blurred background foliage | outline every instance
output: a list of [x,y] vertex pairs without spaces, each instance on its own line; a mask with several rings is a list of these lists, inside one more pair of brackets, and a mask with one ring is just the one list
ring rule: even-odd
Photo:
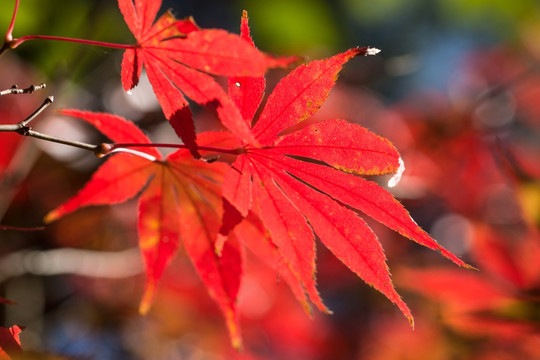
[[[137,313],[142,281],[137,254],[129,251],[101,264],[111,277],[86,277],[40,267],[40,255],[50,260],[65,253],[40,253],[65,247],[91,251],[116,252],[136,246],[135,203],[82,210],[36,233],[0,231],[0,264],[3,295],[20,303],[16,306],[4,306],[3,325],[19,324],[28,326],[21,336],[24,348],[38,353],[89,359],[291,359],[529,359],[539,358],[540,287],[538,247],[540,155],[540,83],[537,64],[540,57],[540,3],[535,0],[287,0],[259,1],[164,0],[161,11],[169,9],[179,18],[191,15],[202,28],[217,27],[238,33],[241,12],[248,9],[253,39],[260,49],[280,55],[300,55],[310,59],[322,58],[355,46],[372,46],[383,50],[378,56],[353,60],[344,68],[336,88],[319,114],[319,119],[339,116],[360,124],[391,139],[404,156],[408,170],[396,193],[419,223],[447,247],[480,268],[477,286],[496,289],[505,306],[494,307],[491,300],[472,309],[454,304],[451,294],[434,300],[415,287],[410,266],[419,271],[433,265],[448,265],[442,257],[409,244],[402,238],[372,224],[383,242],[398,289],[417,317],[417,328],[413,333],[393,305],[354,276],[320,246],[318,256],[320,293],[335,314],[309,319],[282,284],[252,263],[241,300],[246,351],[238,355],[231,350],[222,318],[182,256],[168,270],[152,312],[142,319]],[[6,122],[17,122],[47,95],[55,95],[55,106],[114,112],[136,121],[156,141],[176,141],[144,82],[131,97],[124,95],[120,82],[121,51],[77,44],[32,40],[0,58],[1,88],[45,82],[48,89],[33,95],[0,99]],[[39,225],[43,216],[78,190],[101,162],[88,154],[63,147],[50,147],[33,140],[19,143],[0,185],[0,223],[18,226]],[[114,0],[22,0],[13,36],[41,34],[126,43],[133,41]],[[69,138],[91,141],[102,139],[94,130],[73,121],[60,120],[50,111],[35,126]],[[0,6],[0,27],[7,28],[14,1],[4,0]],[[200,111],[198,129],[209,129],[213,123]],[[286,72],[276,69],[269,74],[270,88]],[[482,312],[484,322],[464,321]],[[475,295],[475,287],[461,286],[458,290]],[[0,135],[0,147],[16,142]]]

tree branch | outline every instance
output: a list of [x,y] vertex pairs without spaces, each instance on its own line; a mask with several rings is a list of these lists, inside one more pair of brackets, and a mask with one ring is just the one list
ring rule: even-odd
[[[146,153],[132,149],[132,148],[149,147],[156,147],[179,148],[188,149],[184,144],[150,143],[103,143],[95,145],[77,141],[69,140],[41,133],[32,129],[28,124],[43,112],[47,107],[53,103],[54,98],[50,95],[44,101],[31,115],[16,124],[6,124],[0,125],[0,132],[14,132],[20,135],[32,137],[43,140],[62,144],[90,151],[97,157],[103,157],[115,152],[126,152],[153,161],[157,160],[154,157]],[[45,88],[45,84],[30,86],[24,89],[20,89],[15,85],[11,88],[0,92],[0,96],[10,94],[32,93],[37,90]],[[203,150],[220,153],[237,155],[241,153],[242,149],[226,149],[207,146],[201,146],[198,150]],[[202,159],[211,163],[217,159]]]
[[14,85],[9,89],[4,90],[0,91],[0,96],[11,94],[19,94],[26,93],[30,94],[38,90],[43,89],[47,86],[43,83],[39,85],[32,85],[28,87],[23,89],[17,87],[19,86],[15,85]]
[[100,145],[94,145],[76,141],[69,140],[41,133],[32,129],[28,124],[45,110],[48,106],[52,104],[54,100],[53,96],[48,96],[44,101],[30,116],[16,124],[10,124],[0,125],[0,132],[14,132],[24,136],[28,136],[43,140],[49,141],[84,149],[96,153]]

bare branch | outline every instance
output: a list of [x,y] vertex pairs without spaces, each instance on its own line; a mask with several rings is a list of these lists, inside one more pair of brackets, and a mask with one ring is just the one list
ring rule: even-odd
[[44,89],[46,87],[46,83],[41,83],[43,84],[36,85],[32,85],[26,88],[21,89],[16,85],[14,85],[9,89],[4,90],[0,91],[0,96],[11,94],[21,94],[26,93],[30,94],[38,90]]
[[16,124],[8,124],[0,125],[0,132],[15,132],[24,136],[28,136],[47,141],[54,142],[91,151],[97,156],[99,145],[88,144],[82,142],[69,140],[44,134],[34,130],[28,126],[29,123],[44,111],[47,107],[53,103],[54,99],[51,95],[44,100],[44,101],[30,116]]
[[[43,112],[47,107],[53,103],[54,98],[50,95],[44,101],[30,116],[16,124],[6,124],[0,125],[0,132],[14,132],[26,136],[79,148],[93,152],[95,156],[100,158],[115,152],[125,152],[145,158],[151,161],[157,161],[154,157],[145,153],[129,148],[152,147],[181,148],[188,148],[184,144],[150,143],[104,143],[95,145],[61,138],[41,133],[32,129],[28,124]],[[242,149],[226,149],[201,146],[199,149],[213,152],[238,155]],[[2,94],[15,93],[32,92],[39,88],[45,87],[45,84],[36,86],[32,86],[26,89],[18,89],[15,85],[10,89],[2,91]],[[211,157],[211,159],[204,159],[204,161],[211,162],[218,160]]]
[[48,96],[44,101],[31,115],[24,120],[18,123],[17,125],[22,128],[26,127],[28,123],[29,123],[34,119],[50,105],[52,104],[54,100],[54,96]]
[[51,104],[53,103],[54,99],[51,95],[44,100],[44,101],[32,114],[25,119],[16,124],[0,125],[0,132],[16,132],[22,135],[26,135],[25,130],[28,130],[27,124],[35,118]]

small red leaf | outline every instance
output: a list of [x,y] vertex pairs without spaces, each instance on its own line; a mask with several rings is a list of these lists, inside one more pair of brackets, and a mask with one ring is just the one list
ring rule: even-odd
[[279,278],[283,278],[290,288],[297,300],[301,303],[308,314],[312,314],[309,300],[301,281],[293,273],[276,246],[267,235],[263,226],[257,218],[251,214],[247,219],[237,226],[234,232],[241,242],[262,261],[274,270]]
[[[316,305],[322,310],[326,309],[319,300],[313,279],[314,269],[313,235],[310,226],[330,250],[355,273],[394,302],[412,324],[412,314],[393,287],[382,248],[370,228],[353,210],[358,210],[420,244],[439,251],[458,265],[470,267],[438,244],[413,221],[403,206],[389,193],[377,184],[347,172],[365,175],[383,174],[397,172],[391,183],[396,182],[403,170],[403,161],[391,143],[361,127],[338,119],[323,121],[298,130],[294,126],[316,112],[334,85],[341,67],[351,58],[360,54],[369,55],[377,53],[376,48],[353,49],[324,60],[312,62],[296,69],[278,83],[252,130],[256,141],[239,138],[243,143],[243,150],[225,178],[223,195],[243,216],[251,209],[260,217],[280,255]],[[254,113],[252,106],[243,102],[247,99],[241,92],[242,82],[239,89],[230,91],[245,114]],[[298,299],[302,302],[306,298],[298,294],[298,289],[292,281],[291,286]],[[260,92],[250,99],[257,105]],[[251,192],[251,207],[248,197]],[[229,82],[229,89],[235,85]]]
[[162,1],[120,0],[119,5],[126,22],[137,42],[132,48],[126,50],[122,63],[122,81],[124,89],[128,91],[138,83],[143,63],[158,100],[163,109],[165,115],[177,133],[194,155],[198,156],[193,122],[185,109],[188,105],[183,93],[195,102],[215,108],[224,125],[237,135],[249,141],[253,139],[241,114],[217,82],[209,74],[231,76],[262,76],[270,64],[267,57],[239,36],[220,30],[200,30],[192,19],[176,20],[171,13],[165,13],[154,24],[153,22]]
[[11,305],[16,305],[17,303],[13,301],[6,299],[2,297],[0,297],[0,303]]
[[356,48],[330,58],[312,62],[306,65],[301,65],[279,82],[270,96],[266,105],[253,129],[254,135],[262,145],[267,145],[273,142],[275,136],[290,127],[304,120],[315,113],[320,107],[335,84],[338,74],[344,64],[353,57],[361,53],[360,49]]
[[129,154],[117,154],[111,156],[93,175],[90,181],[80,190],[78,194],[46,215],[44,222],[51,222],[65,215],[82,207],[94,205],[108,205],[123,202],[137,195],[145,185],[152,174],[149,161]]
[[135,49],[127,49],[124,53],[122,61],[121,70],[121,80],[125,90],[127,91],[134,88],[138,84],[142,71],[142,67],[143,63]]
[[180,20],[176,21],[175,26],[182,34],[187,34],[194,31],[199,31],[200,29],[197,25],[192,17],[187,17],[187,18]]
[[[187,253],[212,297],[220,307],[225,317],[233,344],[237,348],[241,347],[241,341],[236,308],[236,303],[242,272],[242,263],[240,251],[235,242],[231,240],[224,244],[220,257],[215,252],[215,240],[219,227],[219,213],[220,205],[219,185],[208,180],[204,181],[198,174],[199,187],[197,191],[185,186],[177,186],[178,199],[182,210],[181,215],[180,230]],[[176,170],[176,174],[180,175],[180,170]]]
[[141,313],[146,313],[152,302],[158,282],[170,260],[178,248],[180,239],[180,224],[181,214],[179,210],[179,202],[175,189],[172,184],[172,175],[162,166],[155,174],[153,179],[141,196],[139,202],[139,219],[138,223],[139,245],[145,261],[147,278],[145,291],[139,308]]
[[328,171],[327,167],[306,162],[300,163],[291,159],[283,158],[281,163],[287,166],[286,171],[331,196],[335,199],[361,211],[367,215],[380,222],[404,236],[422,245],[439,252],[457,264],[467,268],[471,267],[441,246],[416,224],[407,211],[391,194],[377,184],[356,176],[337,171]]
[[[221,186],[228,166],[221,163],[209,163],[194,159],[188,150],[180,149],[163,160],[155,161],[128,153],[114,154],[95,172],[91,179],[76,196],[61,205],[47,216],[47,220],[51,221],[84,206],[102,204],[110,204],[128,199],[140,192],[138,225],[139,241],[147,275],[145,290],[139,309],[143,314],[149,310],[160,280],[168,264],[182,242],[203,282],[225,316],[233,345],[237,347],[242,346],[236,308],[236,299],[242,273],[242,253],[234,238],[224,244],[221,257],[216,255],[214,249],[222,215]],[[118,117],[86,112],[64,111],[65,114],[76,116],[96,126],[111,138],[119,141],[147,144],[150,140],[134,125]],[[229,133],[218,132],[200,134],[201,145],[207,146],[207,153],[214,146],[237,146],[239,142]],[[161,159],[161,155],[153,147],[143,148]]]
[[248,158],[245,156],[239,156],[232,165],[233,171],[227,172],[224,182],[223,190],[223,197],[233,204],[240,214],[245,217],[251,207],[252,197],[252,174],[251,165]]
[[284,154],[301,156],[323,161],[332,166],[343,171],[366,175],[376,175],[392,173],[398,169],[400,156],[392,144],[387,140],[370,132],[361,126],[338,119],[333,119],[313,124],[301,130],[285,136],[278,140],[273,148]]
[[329,197],[297,181],[276,168],[273,173],[279,180],[279,186],[307,219],[317,235],[329,250],[364,281],[378,290],[397,305],[413,326],[413,318],[409,309],[397,293],[392,283],[382,247],[377,238],[368,225],[353,212],[339,204]]
[[[254,175],[254,193],[257,198],[258,208],[257,213],[269,231],[273,242],[277,247],[283,258],[289,265],[292,271],[302,283],[310,299],[321,311],[328,312],[316,289],[315,276],[315,245],[311,229],[302,215],[276,185],[268,173],[262,171]],[[263,170],[259,164],[258,170]]]
[[13,326],[9,328],[0,327],[0,360],[10,360],[19,356],[22,351],[21,344],[19,337],[20,334],[25,327]]
[[[230,77],[228,80],[228,91],[229,95],[238,108],[240,109],[242,116],[251,129],[251,122],[262,100],[265,87],[265,80],[263,76],[260,77]],[[248,42],[255,48],[255,46],[251,38],[248,22],[247,12],[244,10],[241,22],[241,38]]]
[[431,299],[445,304],[454,310],[465,311],[472,311],[494,307],[498,307],[514,300],[511,292],[506,291],[480,276],[479,273],[461,272],[448,268],[430,268],[428,269],[404,269],[399,272],[399,278],[400,284],[406,288],[413,290]]
[[244,218],[233,205],[231,205],[224,197],[223,202],[223,220],[216,240],[215,249],[217,255],[221,256],[225,242],[226,242],[229,234]]
[[187,34],[187,38],[175,38],[165,42],[159,49],[161,53],[192,68],[201,70],[207,73],[216,74],[227,76],[250,75],[263,75],[267,67],[263,54],[254,47],[247,46],[246,42],[237,35],[228,33],[222,30],[212,29],[208,30],[193,31]]
[[155,17],[161,6],[161,0],[118,0],[120,10],[128,26],[133,34],[138,38],[140,37],[149,30]]

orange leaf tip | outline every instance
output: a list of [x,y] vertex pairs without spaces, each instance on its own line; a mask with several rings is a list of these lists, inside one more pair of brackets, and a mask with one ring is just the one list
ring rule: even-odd
[[391,178],[388,182],[388,186],[391,187],[395,187],[399,182],[405,170],[405,167],[404,162],[400,156],[399,159],[399,166],[397,171]]
[[59,216],[57,211],[50,211],[45,217],[43,221],[47,224],[52,222],[56,220]]
[[227,239],[227,236],[222,234],[218,234],[217,237],[215,245],[215,252],[218,257],[221,257],[224,245]]
[[234,315],[230,313],[230,317],[231,318],[227,319],[227,325],[229,332],[231,340],[231,346],[238,351],[242,351],[243,347],[243,344],[241,335],[238,326],[233,319]]
[[154,295],[155,295],[156,285],[154,281],[148,281],[143,297],[139,306],[139,313],[142,315],[146,315],[148,312],[153,301]]

